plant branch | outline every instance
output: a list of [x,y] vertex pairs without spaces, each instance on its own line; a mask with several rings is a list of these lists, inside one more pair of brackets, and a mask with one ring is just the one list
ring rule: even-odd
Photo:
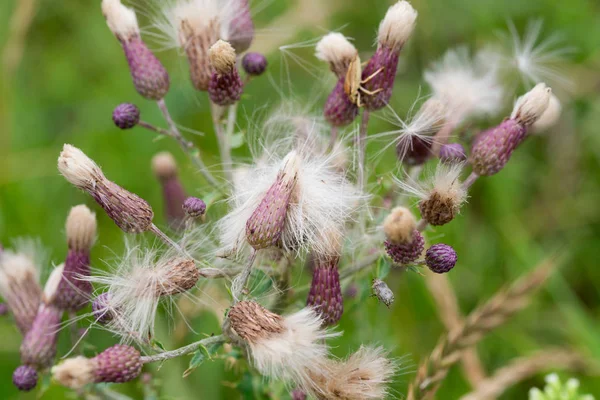
[[142,356],[140,360],[141,360],[142,364],[159,361],[164,361],[170,359],[179,357],[193,352],[200,348],[201,346],[214,345],[225,343],[228,339],[223,335],[215,335],[217,336],[212,336],[171,351],[168,351],[161,353],[149,356]]
[[340,279],[345,279],[373,265],[379,258],[381,255],[379,252],[374,254],[369,255],[357,261],[349,267],[345,268],[340,271]]
[[211,102],[211,111],[215,134],[217,139],[223,171],[228,181],[232,183],[232,173],[231,169],[233,164],[231,156],[230,139],[231,134],[224,131],[221,119],[223,109],[219,106]]

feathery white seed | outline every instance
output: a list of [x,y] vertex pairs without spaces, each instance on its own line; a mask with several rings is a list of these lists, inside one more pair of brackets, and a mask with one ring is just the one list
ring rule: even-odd
[[79,205],[72,208],[67,218],[66,227],[67,240],[69,247],[75,250],[88,250],[92,247],[96,237],[97,224],[95,215],[86,205]]
[[399,51],[412,34],[415,26],[417,16],[417,12],[408,1],[401,0],[389,8],[379,27],[378,38],[379,45],[393,49],[395,51]]
[[88,384],[93,382],[95,366],[93,361],[83,356],[76,356],[78,357],[69,358],[52,367],[51,371],[53,379],[63,386],[78,390]]
[[559,119],[561,115],[562,107],[559,99],[552,93],[547,108],[537,121],[533,124],[531,129],[533,133],[538,133],[543,132],[547,130],[555,125]]
[[127,40],[135,36],[139,36],[140,33],[136,15],[133,9],[131,9],[123,5],[120,0],[102,0],[102,11],[106,19],[108,27],[119,40]]
[[58,168],[60,172],[70,183],[79,188],[85,190],[93,189],[97,183],[105,178],[99,166],[83,152],[79,149],[69,144],[65,144],[61,153],[58,159]]
[[317,44],[315,50],[315,55],[317,58],[330,64],[331,70],[339,77],[344,76],[349,64],[357,55],[357,51],[355,47],[343,34],[336,32],[331,32],[324,36]]
[[545,83],[538,83],[535,87],[517,100],[510,118],[515,119],[521,124],[525,126],[530,126],[538,120],[546,110],[548,107],[552,93],[551,88],[547,87]]

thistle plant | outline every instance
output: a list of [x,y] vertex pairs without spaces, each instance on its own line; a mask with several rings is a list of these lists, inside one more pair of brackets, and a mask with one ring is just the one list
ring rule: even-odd
[[[53,269],[42,293],[37,263],[22,250],[0,250],[0,292],[22,335],[21,365],[16,366],[12,382],[22,391],[32,390],[40,378],[49,373],[54,381],[91,398],[109,383],[126,383],[155,368],[152,364],[191,355],[187,377],[203,362],[221,358],[269,390],[270,398],[362,400],[392,397],[402,364],[383,347],[361,342],[344,356],[335,357],[331,350],[342,331],[335,326],[352,318],[353,306],[370,300],[383,314],[407,302],[388,276],[414,273],[419,280],[445,279],[462,268],[461,245],[440,239],[437,230],[467,214],[471,189],[480,177],[492,177],[511,167],[510,159],[524,141],[555,126],[563,107],[547,82],[538,79],[521,86],[503,73],[514,64],[483,49],[472,53],[465,47],[449,50],[422,73],[427,87],[403,118],[391,101],[404,72],[398,65],[419,26],[416,9],[407,1],[395,1],[381,18],[372,54],[362,62],[362,52],[342,32],[331,32],[311,42],[317,58],[327,64],[335,80],[318,112],[289,100],[267,112],[258,104],[245,131],[239,132],[238,104],[249,110],[245,91],[269,72],[268,54],[252,51],[256,31],[248,0],[173,0],[145,13],[160,37],[181,50],[195,95],[209,107],[220,162],[207,168],[201,150],[171,114],[165,100],[171,84],[169,72],[145,41],[147,29],[139,26],[136,12],[117,0],[101,0],[101,9],[109,29],[122,47],[136,92],[144,99],[156,102],[165,127],[147,123],[135,103],[119,103],[112,111],[112,120],[119,130],[146,129],[158,137],[174,139],[191,162],[199,182],[183,186],[186,165],[164,150],[146,164],[155,176],[168,229],[163,229],[149,201],[110,180],[99,167],[106,155],[65,143],[58,157],[58,171],[73,187],[87,193],[97,204],[72,207],[66,225],[68,252],[63,264]],[[410,400],[434,396],[450,369],[470,346],[521,308],[552,271],[544,268],[498,294],[463,320],[461,316],[421,366],[407,393]],[[97,229],[96,214],[100,225],[109,218],[125,234],[123,253],[101,263],[91,256]],[[71,335],[72,355],[56,363],[57,342],[63,326],[86,323],[84,335]],[[93,351],[79,344],[92,327],[108,331],[119,343]],[[197,339],[169,351],[162,344],[157,322],[162,318],[175,321],[173,336],[186,341],[195,334]],[[189,323],[200,311],[214,313],[220,330],[193,332]],[[373,166],[389,148],[396,162],[376,177]],[[388,131],[370,133],[371,114],[395,127]],[[367,141],[385,142],[378,154],[367,154]],[[504,107],[517,97],[511,113]],[[470,137],[471,125],[481,132]],[[232,385],[248,395],[241,383]]]

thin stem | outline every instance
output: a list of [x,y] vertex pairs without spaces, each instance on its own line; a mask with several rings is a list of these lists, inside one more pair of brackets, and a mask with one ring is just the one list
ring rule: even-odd
[[223,126],[220,119],[222,109],[217,105],[211,102],[211,111],[215,133],[219,148],[221,161],[223,170],[228,181],[232,183],[232,174],[231,170],[232,164],[231,152],[228,133],[223,130]]
[[[156,101],[170,129],[168,134],[177,141],[182,149],[196,166],[200,172],[202,174],[209,184],[222,191],[221,187],[212,174],[211,174],[201,158],[200,151],[194,146],[192,142],[187,141],[181,134],[173,120],[163,99]],[[145,128],[154,130],[145,126],[144,126]]]
[[466,190],[468,190],[472,185],[479,177],[479,175],[474,172],[471,172],[471,173],[463,183],[463,188]]
[[212,336],[171,351],[168,351],[153,355],[149,356],[142,356],[140,360],[143,364],[159,361],[163,361],[174,358],[191,353],[203,346],[214,345],[219,345],[225,343],[227,340],[224,335],[215,335],[217,336]]
[[416,229],[421,232],[422,232],[427,228],[428,224],[428,223],[426,220],[422,219],[417,223],[417,225]]
[[250,276],[254,262],[256,258],[257,251],[253,249],[251,254],[246,265],[240,274],[236,277],[232,283],[231,288],[233,298],[234,302],[238,302],[242,295],[242,293]]
[[362,191],[366,187],[367,179],[367,175],[365,169],[366,148],[367,132],[368,125],[370,114],[368,110],[363,110],[359,132],[358,140],[357,144],[358,150],[358,179],[359,187]]
[[173,137],[170,131],[153,125],[144,121],[139,121],[137,125],[153,132],[164,135],[169,137]]
[[344,269],[340,271],[340,279],[344,279],[350,277],[355,274],[371,266],[378,260],[381,255],[380,253],[376,253],[367,256],[359,260],[349,267]]

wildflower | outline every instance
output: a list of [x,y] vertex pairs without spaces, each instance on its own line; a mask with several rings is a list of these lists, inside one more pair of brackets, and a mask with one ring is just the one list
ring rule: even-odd
[[74,389],[79,389],[88,384],[93,383],[122,383],[130,381],[138,377],[142,369],[141,355],[136,349],[130,346],[117,344],[107,349],[91,359],[81,356],[67,359],[52,368],[52,378],[62,385]]
[[432,68],[424,72],[424,78],[431,88],[434,96],[446,105],[447,115],[447,123],[451,126],[455,126],[468,119],[495,115],[502,110],[505,93],[497,68],[487,66],[482,64],[483,57],[476,57],[472,58],[466,48],[462,47],[447,51],[440,61],[434,64]]
[[236,56],[235,51],[229,43],[222,40],[220,40],[210,47],[209,52],[210,63],[214,70],[209,81],[208,92],[210,98],[213,103],[222,106],[232,105],[240,99],[243,91],[243,83],[239,75],[236,65]]
[[316,264],[314,267],[312,280],[310,290],[307,301],[307,306],[313,307],[319,314],[323,320],[324,324],[333,325],[339,321],[343,312],[343,300],[338,267],[339,259],[339,255],[334,255],[327,257],[322,257],[316,260]]
[[402,0],[390,7],[380,25],[377,39],[378,46],[376,51],[367,64],[362,72],[362,87],[365,94],[363,100],[365,108],[372,111],[383,108],[388,103],[391,96],[397,70],[399,55],[405,43],[409,38],[414,30],[417,14],[409,2]]
[[67,219],[66,224],[67,239],[69,250],[64,265],[63,273],[53,303],[57,307],[62,310],[77,311],[86,306],[91,295],[93,289],[90,282],[81,278],[89,277],[90,273],[90,250],[94,243],[96,235],[96,221],[95,214],[90,211],[85,205],[80,205],[72,208]]
[[551,94],[547,109],[542,114],[539,118],[531,127],[531,131],[536,134],[547,130],[555,125],[559,119],[561,114],[562,108],[560,101],[554,94]]
[[437,244],[430,247],[426,252],[425,261],[430,270],[436,273],[445,273],[451,270],[455,265],[457,261],[457,256],[455,250],[451,246],[444,244]]
[[450,143],[448,144],[444,144],[440,146],[439,157],[442,162],[447,163],[453,163],[462,162],[466,161],[467,157],[464,148],[461,144],[457,143]]
[[541,82],[529,92],[517,100],[510,118],[505,120],[499,125],[484,132],[474,141],[471,151],[471,163],[473,167],[473,172],[481,176],[490,176],[496,174],[506,165],[515,149],[522,143],[531,127],[544,113],[548,107],[551,95],[551,89]]
[[140,111],[138,107],[133,104],[129,103],[122,103],[117,106],[114,110],[112,116],[113,121],[117,127],[124,130],[133,128],[139,123],[140,119]]
[[104,316],[103,321],[108,329],[123,337],[123,340],[143,342],[149,337],[153,337],[155,316],[159,304],[162,300],[169,301],[172,296],[186,292],[195,286],[200,276],[198,269],[192,259],[180,255],[175,249],[171,248],[164,251],[155,248],[143,249],[126,240],[126,251],[124,257],[118,261],[117,265],[111,266],[110,272],[91,276],[89,280],[97,283],[104,288],[103,297],[96,299],[95,314],[97,318]]
[[332,72],[339,78],[344,78],[350,64],[358,54],[356,49],[343,34],[336,32],[331,32],[323,37],[316,45],[316,52],[315,54],[317,58],[328,63]]
[[[360,206],[364,197],[342,176],[335,171],[332,162],[336,156],[332,154],[328,155],[315,154],[310,147],[291,144],[292,149],[282,158],[275,154],[269,154],[269,148],[265,151],[269,159],[265,162],[249,168],[244,179],[238,182],[231,199],[232,211],[219,221],[219,230],[224,253],[239,252],[249,243],[255,250],[275,246],[291,252],[310,249],[319,254],[326,254],[333,245],[330,240],[331,234],[341,232],[346,221]],[[275,142],[274,148],[280,147],[280,151],[287,151],[288,146],[281,142]]]
[[385,282],[379,279],[374,279],[372,285],[373,294],[377,299],[383,303],[388,307],[395,301],[395,297],[392,291]]
[[33,367],[25,365],[21,365],[14,371],[12,379],[15,386],[21,391],[29,391],[33,389],[37,385],[38,377],[37,371]]
[[410,210],[404,207],[395,207],[385,219],[383,225],[383,229],[386,236],[389,241],[396,244],[400,244],[410,242],[414,239],[414,232],[416,228],[416,221],[414,216]]
[[177,165],[175,160],[171,153],[167,152],[158,152],[152,159],[152,169],[162,188],[166,219],[171,227],[176,228],[180,226],[186,215],[182,207],[187,196],[178,176]]
[[92,196],[119,228],[128,233],[138,233],[154,229],[152,221],[154,214],[149,204],[144,200],[107,179],[95,162],[88,157],[79,149],[69,144],[65,144],[58,160],[58,168],[62,175],[72,184],[78,188],[85,191]]
[[322,329],[322,320],[314,309],[305,308],[300,311],[285,317],[270,312],[257,303],[248,301],[240,301],[230,309],[224,324],[224,332],[235,342],[247,346],[253,364],[260,373],[274,379],[280,379],[296,383],[302,389],[314,392],[316,384],[311,376],[311,372],[324,369],[328,348],[322,341],[335,335]]
[[193,219],[198,218],[204,215],[206,211],[206,205],[204,201],[198,198],[194,197],[188,197],[184,202],[182,207],[185,213],[188,217]]
[[21,360],[24,365],[32,367],[38,370],[47,368],[52,365],[56,352],[56,347],[61,318],[63,314],[63,310],[54,305],[55,300],[58,292],[59,284],[62,278],[64,265],[54,268],[45,285],[41,303],[30,330],[28,331],[23,340],[20,348]]
[[31,242],[19,242],[15,250],[9,250],[7,249],[0,251],[0,293],[8,306],[19,329],[24,336],[29,331],[35,318],[40,303],[42,290],[39,281],[39,275],[40,261],[36,254],[39,255],[39,249],[35,249]]
[[463,203],[465,202],[467,195],[466,189],[463,187],[459,178],[463,168],[464,164],[460,163],[449,165],[438,163],[435,173],[429,181],[424,183],[418,182],[414,182],[408,183],[397,180],[401,188],[407,192],[420,198],[419,205],[420,212],[423,219],[430,224],[436,226],[443,225],[451,221],[458,214]]
[[162,17],[157,20],[155,25],[178,44],[186,53],[189,65],[191,81],[196,89],[202,91],[207,91],[213,71],[209,61],[209,48],[220,39],[230,41],[238,53],[246,50],[253,37],[253,27],[248,8],[248,0],[178,0],[167,4],[162,11]]
[[394,262],[398,264],[409,264],[417,260],[420,256],[424,248],[424,239],[421,233],[416,229],[412,231],[412,239],[397,243],[387,240],[384,243],[387,254],[391,257]]
[[133,10],[122,5],[120,0],[102,0],[102,10],[107,22],[109,28],[120,42],[123,47],[133,81],[135,87],[139,94],[148,99],[155,100],[162,100],[169,90],[170,82],[168,73],[162,64],[148,48],[141,38],[137,18]]
[[263,54],[259,53],[246,53],[242,59],[242,66],[244,70],[248,75],[253,76],[258,76],[262,75],[265,71],[267,67],[268,63],[266,58]]

